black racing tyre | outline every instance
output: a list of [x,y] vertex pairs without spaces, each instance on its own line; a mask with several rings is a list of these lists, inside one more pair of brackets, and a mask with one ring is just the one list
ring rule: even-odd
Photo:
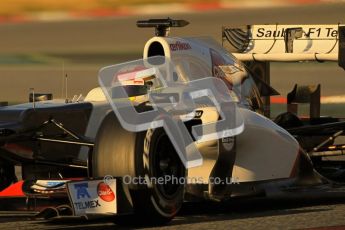
[[[184,192],[185,169],[168,137],[162,128],[147,130],[149,131],[135,133],[124,130],[116,118],[115,113],[110,113],[104,119],[97,133],[92,159],[93,177],[101,177],[108,175],[126,178],[126,183],[130,182],[131,178],[141,179],[142,185],[137,185],[138,181],[129,185],[131,197],[133,202],[134,212],[135,217],[130,218],[118,216],[115,221],[121,224],[141,224],[158,225],[163,224],[171,220],[177,213],[182,205]],[[144,180],[144,178],[149,178],[149,180]],[[148,181],[152,182],[148,186]]]

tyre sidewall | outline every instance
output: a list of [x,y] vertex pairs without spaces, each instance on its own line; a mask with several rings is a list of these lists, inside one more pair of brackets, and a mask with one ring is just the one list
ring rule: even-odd
[[[179,187],[177,192],[175,193],[173,197],[166,198],[158,187],[159,185],[156,183],[148,183],[145,190],[149,195],[148,197],[151,204],[158,213],[156,213],[162,216],[162,217],[170,219],[176,215],[182,205],[183,201],[184,190],[184,186],[183,184]],[[154,174],[153,162],[155,158],[157,153],[154,152],[154,150],[159,141],[159,139],[162,135],[166,135],[163,128],[156,129],[148,129],[144,137],[142,152],[142,164],[143,168],[141,170],[146,180],[150,181],[155,182],[157,178],[154,178],[155,172]]]

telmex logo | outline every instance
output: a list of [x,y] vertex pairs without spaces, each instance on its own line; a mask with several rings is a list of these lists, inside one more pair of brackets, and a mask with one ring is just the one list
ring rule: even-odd
[[191,49],[191,47],[189,43],[185,43],[177,41],[175,44],[169,44],[170,48],[172,51],[183,50],[187,50]]
[[80,183],[78,184],[74,184],[74,188],[76,189],[77,193],[77,199],[84,198],[91,198],[90,194],[88,192],[88,183]]
[[114,200],[115,199],[115,195],[111,188],[106,183],[102,182],[100,182],[97,187],[97,192],[99,197],[103,200],[107,202],[110,202]]

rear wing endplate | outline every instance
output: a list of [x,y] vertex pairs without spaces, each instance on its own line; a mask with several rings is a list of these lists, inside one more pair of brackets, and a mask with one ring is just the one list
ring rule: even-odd
[[345,25],[338,24],[328,25],[285,25],[274,24],[270,25],[250,25],[243,27],[223,27],[222,32],[222,38],[223,46],[241,61],[276,61],[280,62],[293,61],[337,61],[340,66],[345,69]]

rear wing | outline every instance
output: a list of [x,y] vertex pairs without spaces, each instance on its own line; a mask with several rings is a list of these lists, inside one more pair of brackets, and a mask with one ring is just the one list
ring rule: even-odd
[[271,25],[251,25],[243,27],[223,27],[222,32],[222,40],[223,46],[237,58],[242,61],[276,61],[280,62],[299,61],[337,61],[340,67],[345,68],[345,25],[340,24],[326,25],[285,25],[273,24]]

